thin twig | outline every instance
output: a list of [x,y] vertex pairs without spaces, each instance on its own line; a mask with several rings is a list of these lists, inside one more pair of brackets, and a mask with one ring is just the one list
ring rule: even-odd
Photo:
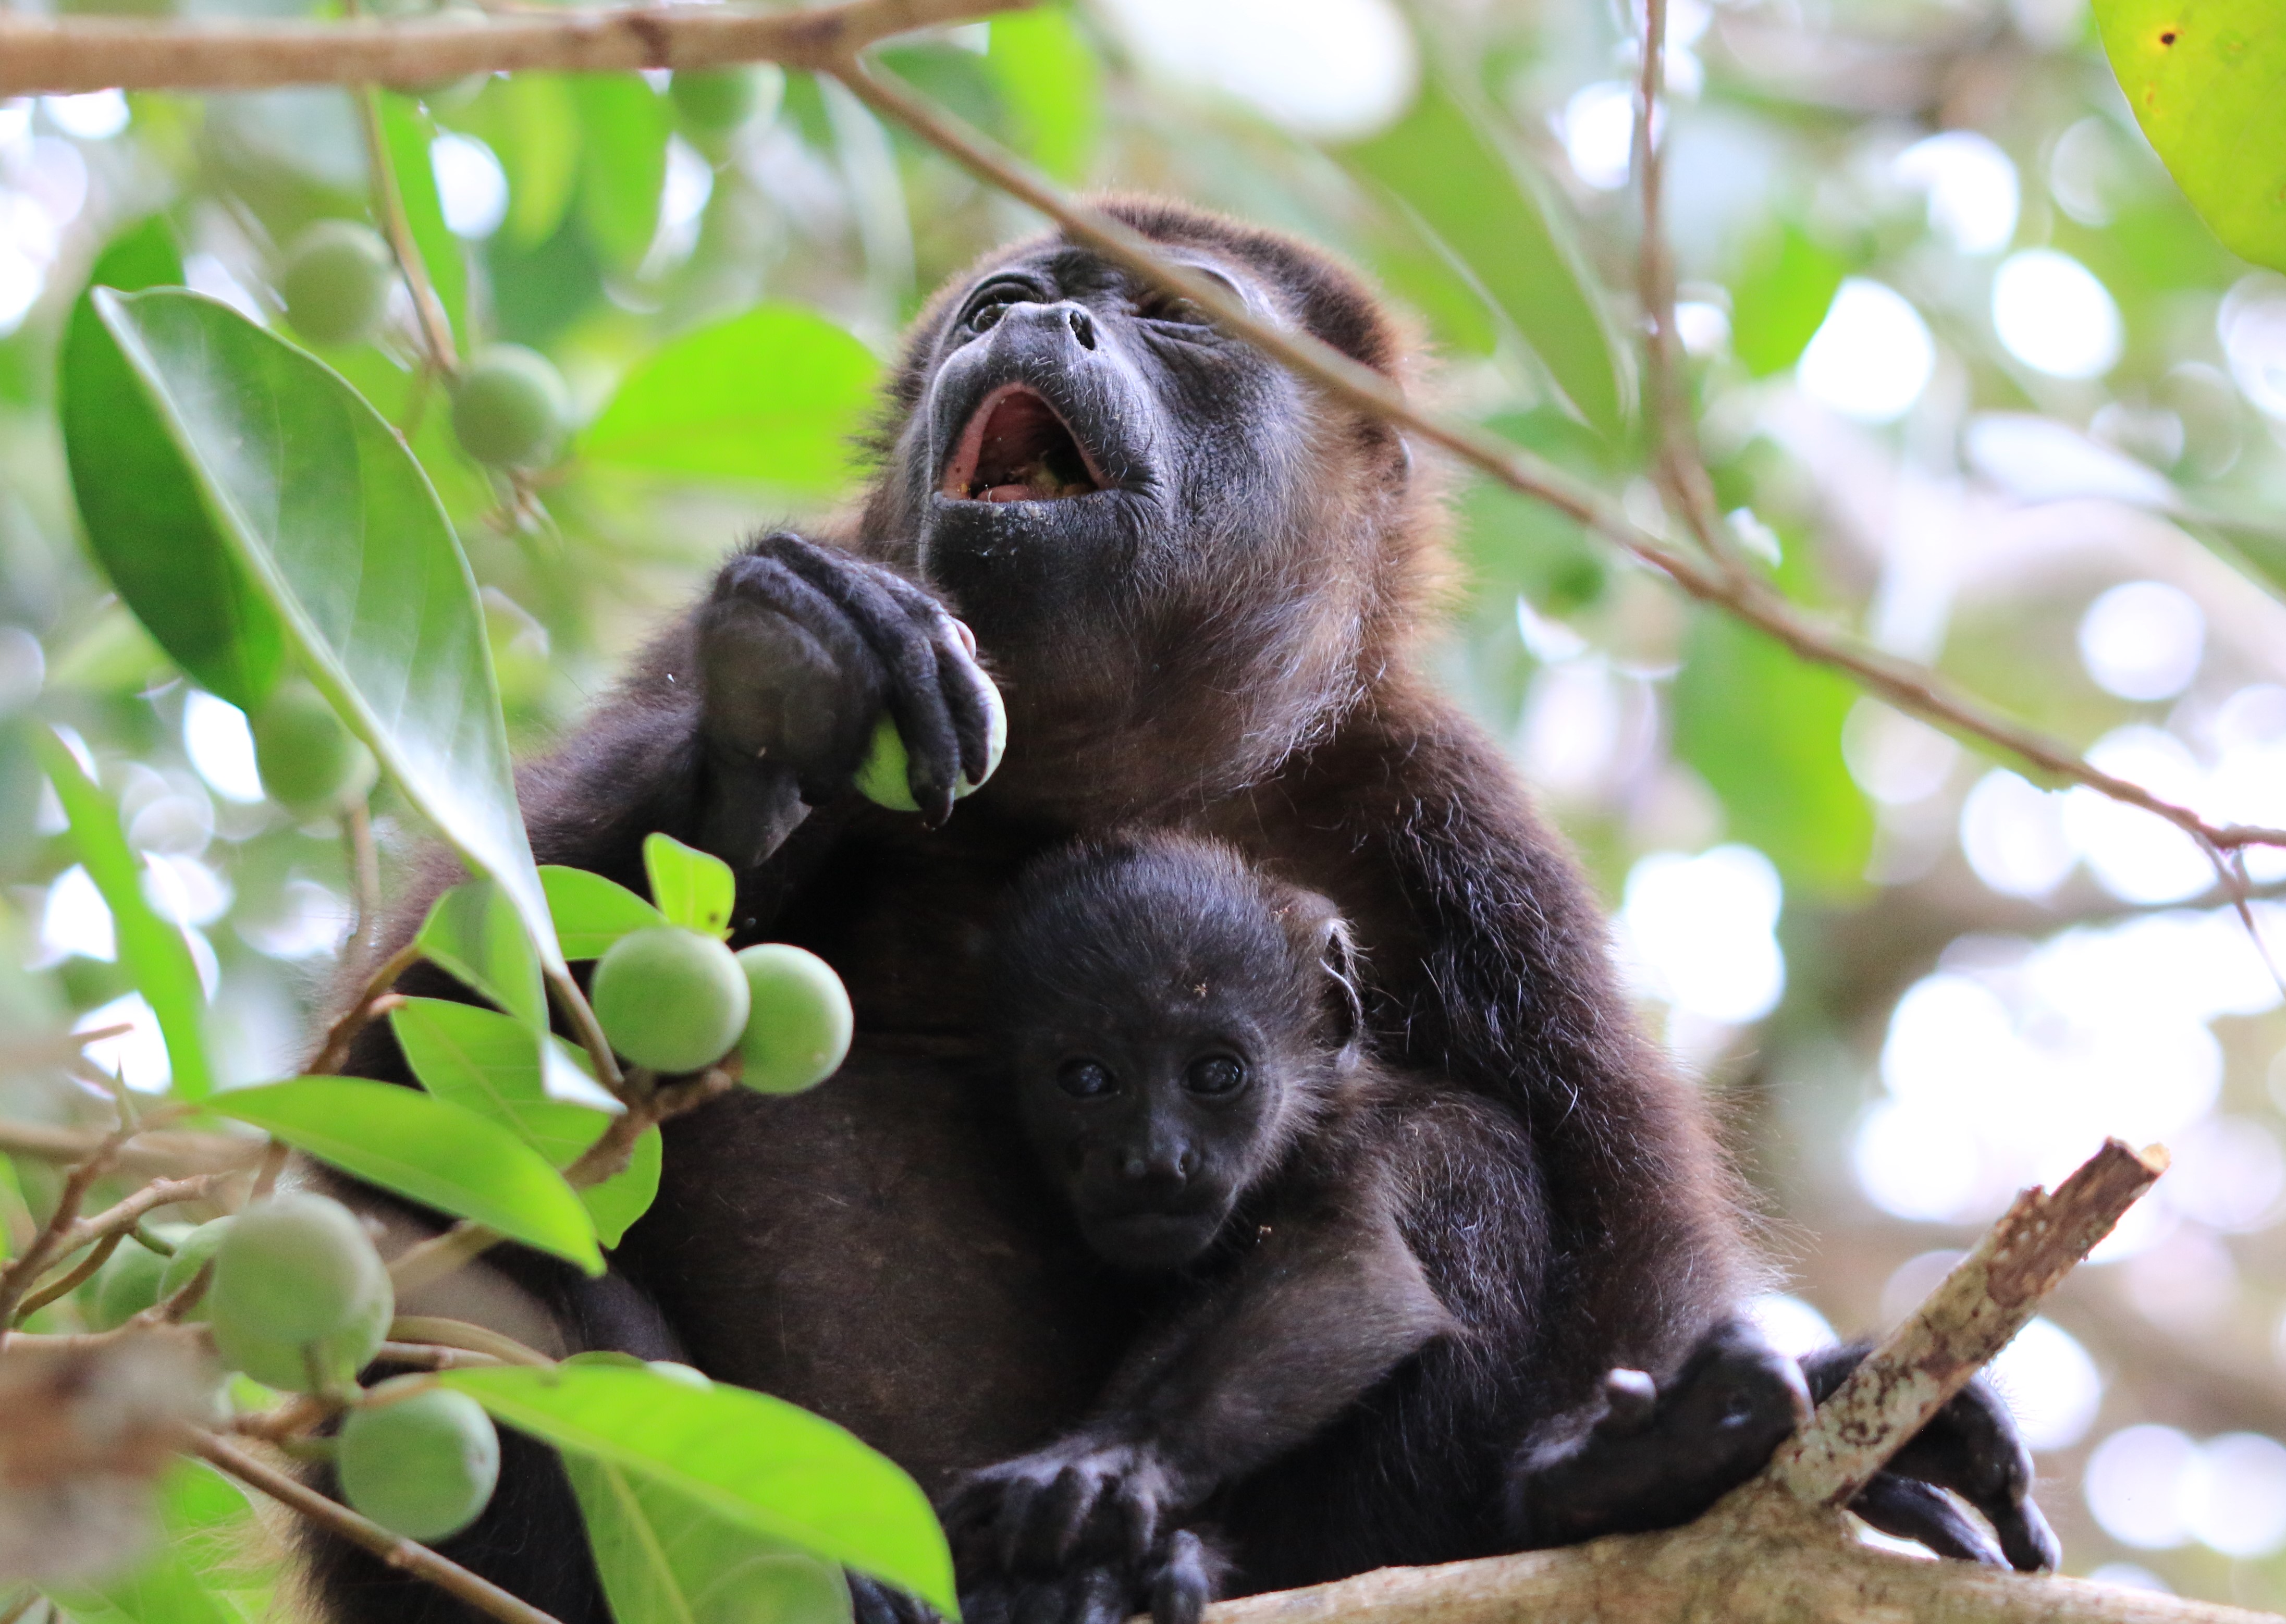
[[381,880],[378,853],[368,801],[358,800],[347,806],[340,814],[357,904],[356,920],[347,945],[360,955],[372,951],[382,918]]
[[359,1514],[262,1462],[221,1438],[202,1431],[193,1431],[187,1447],[218,1469],[274,1498],[307,1518],[364,1548],[390,1566],[427,1580],[484,1613],[509,1624],[559,1624],[558,1620],[426,1547],[390,1533]]
[[546,981],[554,994],[556,1005],[573,1029],[573,1035],[587,1055],[597,1081],[615,1095],[627,1099],[627,1083],[610,1045],[576,981],[567,970],[546,972]]
[[90,1188],[108,1171],[122,1147],[141,1130],[138,1123],[130,1119],[99,1140],[95,1149],[67,1175],[55,1208],[21,1254],[0,1271],[0,1347],[4,1347],[9,1327],[24,1296],[55,1261],[73,1249],[65,1245],[65,1239],[72,1231]]
[[56,1236],[43,1270],[73,1252],[115,1234],[122,1234],[137,1226],[146,1215],[161,1207],[206,1199],[228,1174],[210,1173],[183,1179],[154,1180],[94,1217],[75,1222]]
[[123,1230],[106,1235],[80,1264],[62,1276],[28,1296],[14,1315],[14,1324],[22,1325],[41,1309],[69,1294],[103,1266],[126,1237],[127,1232]]
[[1745,577],[1746,567],[1734,540],[1716,512],[1712,485],[1700,453],[1684,385],[1683,350],[1676,324],[1675,275],[1671,248],[1662,224],[1664,161],[1658,140],[1668,0],[1644,0],[1644,21],[1636,99],[1633,155],[1643,212],[1637,260],[1637,293],[1644,330],[1646,414],[1652,434],[1654,477],[1694,537],[1729,578]]
[[2115,1138],[2051,1193],[2027,1189],[1913,1315],[1872,1352],[1817,1411],[1816,1420],[1780,1447],[1764,1475],[1768,1485],[1799,1502],[1830,1506],[1845,1505],[1945,1403],[2033,1317],[2042,1298],[2111,1230],[2124,1212],[2166,1170],[2168,1155],[2157,1147],[2139,1153]]
[[1676,550],[1633,523],[1617,503],[1552,464],[1483,430],[1426,414],[1410,405],[1394,382],[1309,335],[1276,327],[1257,317],[1217,280],[1174,264],[1144,234],[1065,194],[1006,151],[851,58],[826,67],[871,108],[903,125],[979,179],[1012,194],[1057,222],[1066,234],[1154,285],[1182,296],[1299,375],[1357,409],[1397,423],[1515,490],[1560,510],[1663,573],[1691,597],[1725,610],[1808,660],[1840,670],[1883,699],[1972,742],[2016,758],[2043,777],[2081,784],[2149,812],[2219,847],[2286,844],[2286,830],[2239,824],[2211,825],[2192,810],[2092,766],[2067,747],[1957,690],[1931,669],[1872,648],[1840,628],[1812,618],[1754,576],[1730,574]]
[[388,958],[371,974],[358,999],[329,1029],[325,1042],[308,1068],[314,1075],[330,1075],[338,1071],[357,1036],[369,1021],[395,1005],[394,985],[407,969],[423,956],[417,941],[410,942]]
[[692,3],[576,11],[536,6],[479,21],[443,12],[393,21],[342,22],[240,19],[213,22],[0,14],[0,96],[123,89],[201,91],[243,90],[300,84],[417,84],[484,74],[535,69],[587,72],[700,68],[763,59],[816,69],[887,36],[1030,6],[1027,0],[846,0],[810,9],[761,12]]
[[[118,1152],[115,1165],[125,1171],[162,1172],[242,1171],[258,1160],[264,1141],[255,1138],[179,1131],[157,1130],[142,1132]],[[95,1154],[106,1137],[101,1131],[0,1119],[0,1152],[54,1163],[76,1163]]]
[[[369,84],[359,86],[351,99],[355,105],[373,183],[374,197],[391,249],[411,294],[422,341],[425,366],[448,379],[457,374],[459,363],[449,319],[437,294],[406,216],[402,193],[382,123],[376,91]],[[370,915],[360,908],[360,933]]]

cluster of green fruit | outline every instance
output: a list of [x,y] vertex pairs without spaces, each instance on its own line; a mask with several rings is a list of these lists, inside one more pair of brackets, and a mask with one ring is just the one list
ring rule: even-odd
[[720,939],[679,925],[639,929],[618,940],[595,965],[589,997],[597,1021],[616,1052],[631,1062],[665,1074],[702,1071],[737,1050],[744,1085],[770,1095],[802,1092],[831,1076],[847,1053],[854,1025],[851,1007],[840,977],[821,958],[790,944],[767,942],[733,953]]
[[[554,455],[571,423],[571,398],[561,374],[545,357],[522,345],[501,343],[485,347],[468,359],[452,384],[452,424],[461,448],[478,461],[502,469],[541,466]],[[276,281],[289,320],[303,337],[320,345],[356,344],[370,341],[381,327],[398,275],[394,256],[384,240],[367,225],[330,218],[311,225],[293,241],[283,258]]]
[[217,1353],[225,1366],[278,1390],[356,1396],[336,1440],[335,1467],[343,1497],[353,1509],[395,1533],[424,1541],[446,1537],[470,1524],[488,1502],[497,1478],[500,1446],[494,1425],[477,1403],[463,1395],[423,1386],[357,1391],[356,1376],[382,1349],[396,1309],[390,1275],[364,1226],[344,1205],[320,1194],[290,1192],[193,1228],[154,1227],[153,1237],[170,1256],[135,1242],[121,1247],[99,1278],[90,1318],[100,1327],[114,1326],[190,1284],[205,1268],[208,1285],[191,1317],[208,1323]]

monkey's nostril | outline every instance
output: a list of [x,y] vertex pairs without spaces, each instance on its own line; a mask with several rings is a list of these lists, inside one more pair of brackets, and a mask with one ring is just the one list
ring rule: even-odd
[[1083,348],[1092,351],[1097,346],[1094,325],[1092,316],[1083,309],[1073,307],[1067,313],[1067,319],[1075,337]]
[[1129,1153],[1121,1159],[1119,1170],[1123,1178],[1131,1181],[1139,1181],[1147,1176],[1149,1169],[1147,1160],[1139,1154]]

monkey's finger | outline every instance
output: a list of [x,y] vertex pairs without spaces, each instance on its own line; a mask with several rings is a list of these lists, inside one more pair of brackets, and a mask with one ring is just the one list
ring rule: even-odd
[[1850,1510],[1873,1527],[1892,1536],[1917,1541],[1937,1555],[1992,1566],[2009,1565],[1995,1541],[1943,1492],[1929,1484],[1885,1471],[1876,1477],[1850,1503]]
[[887,673],[848,616],[829,597],[769,556],[748,556],[726,564],[698,623],[701,679],[710,731],[745,748],[764,744],[784,751],[811,793],[839,786],[861,759],[872,717],[879,712]]
[[1076,1575],[1068,1590],[1068,1624],[1122,1624],[1136,1610],[1130,1589],[1110,1568],[1091,1565]]
[[2011,1411],[1990,1382],[1980,1376],[1967,1384],[1892,1460],[1891,1471],[1955,1491],[1990,1522],[2011,1565],[2028,1572],[2053,1567],[2060,1558],[2060,1544],[2030,1495],[2035,1478],[2033,1462]]
[[995,1525],[997,1537],[996,1556],[1003,1571],[1012,1573],[1029,1562],[1034,1542],[1032,1532],[1037,1515],[1035,1508],[1046,1491],[1046,1486],[1029,1477],[1013,1477],[1002,1486]]
[[890,674],[886,698],[889,713],[909,753],[908,785],[926,820],[934,826],[949,816],[960,763],[959,747],[941,682],[933,629],[908,612],[888,585],[895,578],[860,560],[806,543],[781,554],[788,567],[841,605]]
[[1031,1537],[1026,1543],[1026,1560],[1041,1567],[1060,1567],[1070,1562],[1101,1493],[1102,1484],[1099,1475],[1074,1463],[1064,1466],[1032,1509]]
[[1178,1530],[1170,1541],[1166,1559],[1152,1581],[1151,1610],[1155,1624],[1200,1624],[1205,1606],[1214,1599],[1216,1579],[1211,1556],[1200,1536],[1189,1530]]
[[892,574],[884,574],[881,583],[927,631],[935,646],[941,682],[959,747],[963,777],[972,784],[981,784],[989,769],[993,708],[990,682],[977,661],[977,647],[974,634],[926,592]]
[[1157,1546],[1162,1518],[1160,1497],[1147,1486],[1131,1479],[1123,1484],[1114,1499],[1124,1549],[1131,1563],[1143,1564]]

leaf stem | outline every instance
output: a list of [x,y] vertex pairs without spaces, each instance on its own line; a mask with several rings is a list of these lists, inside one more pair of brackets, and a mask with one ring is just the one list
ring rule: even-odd
[[346,1060],[353,1040],[367,1023],[401,1001],[393,990],[396,981],[423,955],[416,939],[399,949],[372,973],[358,999],[329,1029],[325,1042],[308,1068],[312,1075],[334,1075]]
[[389,242],[411,293],[428,366],[447,380],[457,374],[459,363],[449,321],[436,293],[406,216],[402,193],[382,122],[377,92],[371,84],[358,85],[353,95],[374,186],[374,198]]

